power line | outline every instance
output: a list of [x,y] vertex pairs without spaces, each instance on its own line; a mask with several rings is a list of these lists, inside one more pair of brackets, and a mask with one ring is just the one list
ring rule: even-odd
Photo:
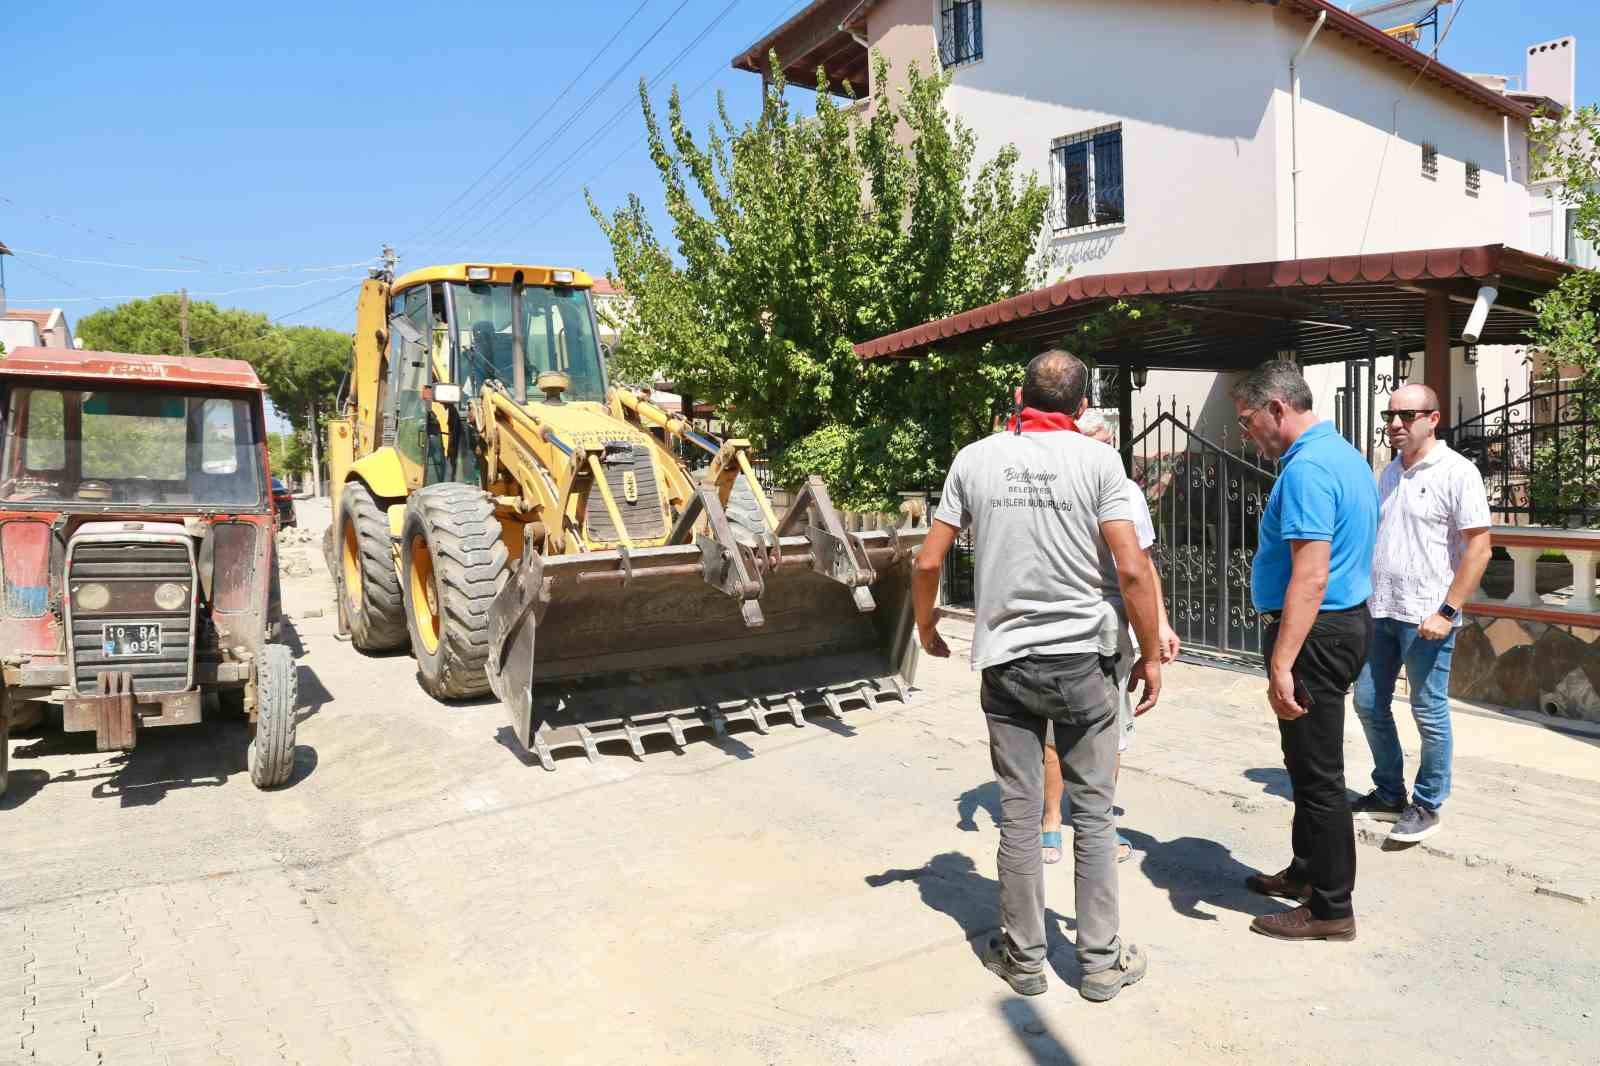
[[[292,290],[319,284],[335,283],[349,280],[348,275],[343,277],[317,278],[295,283],[273,283],[216,291],[189,291],[188,296],[211,297],[229,296],[244,293],[271,290]],[[94,302],[112,303],[152,298],[164,295],[178,295],[178,290],[167,290],[150,294],[113,296],[92,296],[57,298],[19,297],[14,300],[19,303],[39,303],[51,305],[65,303]]]
[[30,256],[77,264],[158,273],[201,274],[219,274],[241,276],[258,276],[285,273],[328,273],[366,266],[376,262],[372,257],[354,262],[321,266],[289,267],[273,267],[242,270],[211,268],[188,268],[141,265],[64,256],[34,249],[12,248],[13,253],[20,256]]
[[455,205],[459,203],[510,156],[523,142],[555,109],[629,26],[653,0],[643,0],[638,6],[621,24],[609,39],[603,44],[557,96],[533,121],[525,127],[513,143],[504,150],[501,155],[419,231],[403,243],[408,243],[433,229]]
[[[469,243],[523,202],[546,186],[575,159],[589,148],[589,142],[609,132],[635,105],[630,99],[613,113],[592,137],[583,142],[570,154],[497,214],[481,225],[465,238]],[[683,50],[647,84],[647,91],[659,85],[743,0],[731,0]]]
[[471,216],[484,209],[515,183],[517,179],[536,163],[544,151],[570,129],[584,113],[588,107],[624,73],[634,61],[675,19],[678,14],[689,4],[690,0],[682,0],[651,33],[584,102],[575,109],[555,132],[545,138],[543,142],[509,173],[485,196],[481,197],[441,234],[437,243],[451,240],[470,224]]
[[[290,312],[270,319],[268,325],[273,326],[347,295],[359,288],[365,279],[340,291]],[[208,357],[220,352],[262,341],[265,337],[258,337],[250,340],[237,342],[198,353],[202,357]]]

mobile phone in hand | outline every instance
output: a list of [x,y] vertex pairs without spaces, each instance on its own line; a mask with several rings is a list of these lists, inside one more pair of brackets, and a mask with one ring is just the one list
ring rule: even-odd
[[1299,678],[1295,678],[1294,695],[1297,704],[1307,712],[1312,711],[1313,704],[1310,692]]

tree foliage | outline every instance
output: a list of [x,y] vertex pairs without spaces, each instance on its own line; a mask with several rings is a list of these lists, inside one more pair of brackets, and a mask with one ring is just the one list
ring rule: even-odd
[[903,92],[890,95],[887,64],[877,58],[870,107],[839,107],[828,91],[819,91],[810,117],[792,114],[777,65],[758,120],[738,126],[719,99],[719,117],[699,140],[685,123],[679,93],[672,91],[664,130],[641,82],[641,107],[675,242],[670,248],[656,233],[638,196],[607,217],[591,199],[591,211],[611,241],[617,274],[631,297],[622,313],[628,342],[612,359],[619,376],[643,383],[660,374],[682,392],[711,402],[757,444],[777,453],[780,477],[827,472],[836,496],[859,507],[887,505],[895,492],[935,483],[956,449],[990,430],[992,414],[1021,376],[1017,366],[983,361],[978,351],[940,352],[911,365],[866,365],[853,353],[852,344],[1013,295],[1040,281],[1043,269],[1035,255],[1048,195],[1032,174],[1021,175],[1013,146],[977,163],[974,135],[942,105],[948,77],[910,68]]
[[[1549,408],[1558,423],[1585,427],[1600,426],[1600,271],[1584,269],[1567,274],[1553,290],[1537,302],[1538,319],[1530,338],[1546,354],[1543,385],[1556,392],[1547,399],[1533,401]],[[1575,236],[1600,248],[1600,108],[1593,104],[1574,110],[1560,120],[1539,122],[1535,132],[1536,179],[1555,182],[1549,194],[1563,200]],[[1559,430],[1534,436],[1529,490],[1535,521],[1563,525],[1574,516],[1593,513],[1600,491],[1600,451],[1576,442]],[[1576,370],[1576,380],[1566,380],[1565,370]]]

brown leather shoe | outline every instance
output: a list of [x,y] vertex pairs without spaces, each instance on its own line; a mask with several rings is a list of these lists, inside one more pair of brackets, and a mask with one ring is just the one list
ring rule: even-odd
[[1307,906],[1300,906],[1289,911],[1255,918],[1249,927],[1254,931],[1273,938],[1285,940],[1317,940],[1350,941],[1356,938],[1356,925],[1353,916],[1335,919],[1316,919]]
[[1246,887],[1252,891],[1266,896],[1288,900],[1300,903],[1307,903],[1311,895],[1310,885],[1290,877],[1290,867],[1276,874],[1251,874],[1245,881]]

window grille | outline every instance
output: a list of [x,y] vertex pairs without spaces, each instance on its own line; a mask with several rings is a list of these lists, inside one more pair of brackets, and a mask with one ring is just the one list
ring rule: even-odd
[[1432,179],[1436,179],[1438,172],[1438,151],[1435,145],[1424,143],[1421,147],[1422,158],[1421,171],[1423,176]]
[[983,59],[982,14],[981,0],[940,0],[939,52],[943,67],[950,67]]
[[1477,196],[1481,188],[1481,171],[1478,164],[1468,161],[1465,166],[1465,188],[1468,195]]
[[1092,226],[1114,225],[1125,222],[1123,143],[1121,126],[1117,125],[1057,139],[1052,146],[1052,189],[1051,216],[1054,229],[1060,231]]

